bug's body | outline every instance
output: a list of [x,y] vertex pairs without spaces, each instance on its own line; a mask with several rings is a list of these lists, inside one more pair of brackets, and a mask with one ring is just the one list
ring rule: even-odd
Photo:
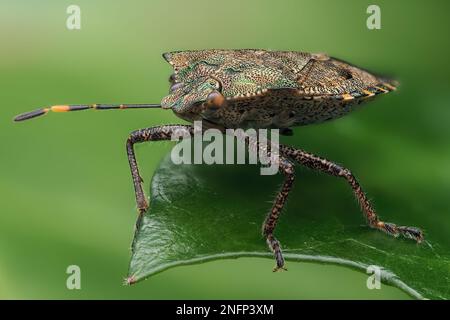
[[[228,128],[284,128],[315,123],[337,118],[348,113],[361,103],[371,99],[379,93],[386,93],[396,88],[393,84],[366,71],[322,54],[244,49],[246,50],[208,50],[175,52],[163,54],[165,58],[174,68],[175,72],[170,79],[172,86],[171,93],[162,100],[162,108],[170,108],[180,117],[188,121],[203,120]],[[223,99],[212,108],[207,95],[214,93],[222,95]]]
[[[177,116],[191,122],[198,120],[204,121],[204,128],[211,126],[223,129],[232,128],[278,128],[290,131],[289,127],[321,122],[342,116],[355,109],[360,103],[373,98],[378,94],[390,92],[395,89],[395,83],[339,60],[320,54],[245,49],[247,50],[214,50],[182,51],[163,54],[164,58],[174,67],[174,73],[170,78],[171,86],[169,95],[162,99],[161,104],[105,105],[101,104],[87,105],[61,105],[43,108],[16,116],[15,121],[22,121],[46,114],[50,111],[60,112],[93,109],[112,109],[157,108],[171,109]],[[270,248],[274,253],[277,265],[275,271],[284,267],[284,261],[279,243],[274,236],[275,227],[294,180],[294,167],[291,161],[331,175],[344,178],[352,189],[370,226],[396,237],[400,235],[421,242],[424,234],[416,227],[399,226],[380,220],[354,175],[347,169],[337,164],[302,150],[279,145],[279,169],[286,177],[263,226],[263,233]],[[142,188],[142,183],[134,151],[134,144],[149,141],[170,140],[172,135],[181,129],[192,134],[194,128],[189,125],[162,125],[132,132],[125,143],[132,176],[138,210],[142,215],[148,208],[148,202]],[[129,283],[134,282],[133,277],[129,277]]]

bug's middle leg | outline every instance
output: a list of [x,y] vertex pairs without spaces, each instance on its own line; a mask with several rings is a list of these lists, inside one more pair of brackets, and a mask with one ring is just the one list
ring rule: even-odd
[[284,267],[284,260],[279,242],[273,235],[277,222],[281,213],[293,184],[295,177],[294,165],[287,159],[285,157],[279,156],[279,168],[285,177],[283,184],[275,199],[272,207],[263,224],[263,234],[265,237],[270,249],[273,251],[276,262],[276,266],[273,271],[277,271],[281,269],[287,270]]
[[266,217],[262,227],[262,232],[270,249],[273,253],[276,261],[276,265],[273,271],[286,270],[284,267],[284,260],[279,242],[274,235],[274,231],[279,218],[293,184],[295,177],[295,172],[294,165],[285,157],[279,154],[280,153],[277,149],[278,157],[272,157],[278,146],[274,145],[270,140],[260,141],[254,137],[250,137],[240,133],[236,132],[235,137],[247,143],[249,152],[256,153],[260,155],[259,151],[265,151],[267,157],[276,162],[270,165],[277,164],[279,171],[284,174],[285,178],[280,190],[277,195],[270,211]]
[[193,133],[193,127],[188,125],[164,125],[162,126],[152,127],[133,131],[128,138],[126,144],[127,155],[131,171],[135,193],[137,207],[140,214],[144,213],[148,208],[148,203],[144,192],[142,188],[142,184],[143,180],[140,175],[134,151],[134,144],[149,141],[170,140],[175,131],[180,130],[180,136],[191,134]]
[[395,224],[381,221],[373,208],[361,186],[353,174],[347,169],[328,160],[319,157],[300,149],[296,149],[288,146],[280,145],[280,153],[294,160],[307,167],[324,172],[331,175],[344,178],[348,182],[352,189],[366,217],[369,226],[385,232],[390,235],[396,237],[400,235],[420,242],[424,239],[423,234],[421,230],[415,227],[399,226]]

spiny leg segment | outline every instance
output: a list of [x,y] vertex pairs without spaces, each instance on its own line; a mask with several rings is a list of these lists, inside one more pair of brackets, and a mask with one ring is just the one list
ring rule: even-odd
[[275,199],[272,207],[263,224],[263,233],[270,248],[273,251],[276,262],[276,266],[273,271],[277,271],[281,269],[287,270],[284,267],[284,260],[279,242],[273,235],[279,217],[284,206],[295,179],[294,165],[284,157],[280,156],[279,159],[279,168],[285,177],[282,186]]
[[300,163],[301,164],[312,169],[321,171],[334,176],[345,178],[351,187],[358,201],[370,227],[375,228],[395,237],[401,235],[407,238],[415,240],[420,243],[424,238],[422,231],[416,227],[398,226],[395,224],[381,221],[374,210],[362,188],[353,174],[349,170],[338,165],[328,160],[319,157],[300,149],[296,149],[288,146],[280,145],[279,149],[281,154]]
[[266,218],[263,224],[262,229],[263,236],[264,236],[269,247],[273,253],[276,261],[276,265],[273,270],[275,272],[279,270],[287,270],[284,266],[284,259],[282,254],[281,245],[274,235],[274,231],[280,215],[288,197],[290,191],[291,191],[295,178],[295,169],[293,164],[285,157],[281,155],[277,157],[271,157],[272,152],[278,151],[277,146],[273,145],[270,140],[264,141],[259,141],[255,138],[250,138],[250,137],[237,134],[236,138],[243,140],[248,144],[248,148],[250,152],[259,153],[260,148],[272,161],[277,161],[278,167],[285,177],[282,186],[275,199],[271,209]]
[[178,130],[180,131],[178,137],[192,135],[194,128],[189,125],[165,125],[161,126],[153,127],[133,131],[128,138],[126,144],[126,149],[135,191],[135,196],[138,210],[141,215],[148,209],[148,202],[142,187],[143,180],[140,176],[134,150],[134,144],[149,141],[171,140],[172,135]]

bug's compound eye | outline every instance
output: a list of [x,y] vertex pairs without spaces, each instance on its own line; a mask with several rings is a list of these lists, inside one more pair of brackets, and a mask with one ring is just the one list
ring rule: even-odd
[[206,102],[206,106],[209,108],[218,108],[222,106],[225,100],[224,96],[219,92],[217,91],[212,91],[207,97]]

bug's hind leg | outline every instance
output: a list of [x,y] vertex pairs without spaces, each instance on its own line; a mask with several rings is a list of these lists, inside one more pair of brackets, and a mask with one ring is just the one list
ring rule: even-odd
[[267,243],[274,254],[276,262],[276,266],[273,270],[274,272],[281,269],[286,270],[284,267],[284,260],[279,242],[273,235],[277,222],[291,189],[295,178],[294,165],[284,157],[280,156],[279,159],[279,168],[285,177],[283,184],[275,199],[272,207],[263,224],[263,234],[266,238]]
[[165,125],[161,126],[153,127],[133,131],[128,138],[126,144],[126,149],[135,191],[135,196],[138,210],[141,215],[148,209],[148,204],[147,199],[143,191],[142,186],[143,179],[140,176],[134,150],[134,144],[149,141],[171,140],[172,135],[178,130],[180,131],[178,136],[193,134],[193,127],[188,125]]
[[395,224],[381,221],[369,201],[361,186],[353,174],[349,170],[338,165],[330,161],[311,154],[300,149],[296,149],[288,146],[280,145],[280,154],[296,161],[303,165],[312,169],[321,171],[334,176],[345,178],[351,187],[366,217],[368,224],[372,227],[382,231],[392,236],[397,237],[401,235],[407,238],[412,239],[420,243],[424,238],[423,233],[420,229],[415,227],[399,226]]

